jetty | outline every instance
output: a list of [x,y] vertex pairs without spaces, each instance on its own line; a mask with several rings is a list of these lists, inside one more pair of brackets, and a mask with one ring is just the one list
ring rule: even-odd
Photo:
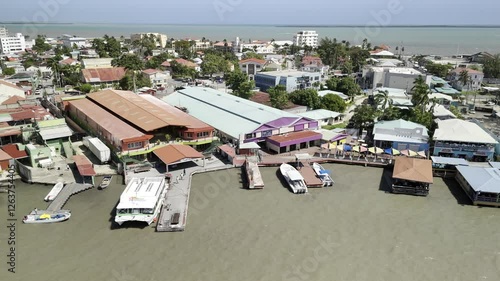
[[308,162],[299,162],[298,169],[299,173],[303,176],[305,183],[308,188],[319,188],[323,187],[323,183],[319,177],[311,166]]
[[248,186],[249,189],[262,189],[264,188],[264,184],[257,161],[251,158],[247,158],[245,162],[245,170],[247,178]]
[[62,208],[66,203],[72,195],[76,194],[89,189],[93,187],[93,185],[89,184],[70,183],[65,186],[57,196],[50,204],[47,208],[47,211],[50,211],[55,212],[61,210]]

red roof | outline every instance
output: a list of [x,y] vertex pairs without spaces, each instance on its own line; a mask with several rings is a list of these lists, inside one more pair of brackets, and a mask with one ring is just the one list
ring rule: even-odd
[[315,136],[320,135],[321,137],[321,134],[313,131],[308,130],[304,131],[294,132],[282,135],[277,135],[269,137],[268,139],[272,140],[279,143],[287,142],[289,141],[301,139]]
[[236,155],[235,149],[232,147],[226,144],[219,146],[218,148],[227,154],[231,157],[235,157]]
[[125,76],[126,72],[125,67],[114,67],[110,68],[94,68],[82,69],[82,74],[84,78],[86,83],[99,82],[113,82],[121,80]]
[[158,73],[159,71],[160,70],[152,69],[145,69],[147,70],[143,70],[142,72],[149,75],[152,74]]
[[166,164],[170,164],[178,162],[184,159],[192,159],[203,158],[202,154],[191,147],[186,145],[167,145],[167,146],[154,150],[155,155],[160,158],[160,160]]
[[88,158],[84,155],[75,155],[74,154],[73,159],[81,176],[95,176],[96,174],[95,169],[94,171],[93,165]]
[[463,71],[467,71],[469,75],[470,74],[483,74],[483,72],[471,69],[469,68],[459,67],[454,69],[450,72],[456,73],[454,74],[459,74]]
[[67,59],[62,60],[58,63],[61,64],[66,65],[70,65],[74,63],[75,62],[79,62],[76,60],[71,58],[67,58]]
[[18,103],[18,101],[25,100],[25,98],[15,95],[13,96],[12,96],[3,102],[2,101],[2,105],[9,105]]
[[171,66],[169,61],[166,61],[162,63],[161,66],[166,67],[170,67]]
[[190,61],[180,58],[178,59],[175,60],[175,61],[180,64],[185,66],[193,68],[197,67],[197,64],[194,63]]
[[323,64],[321,58],[317,57],[309,56],[305,56],[304,58],[303,56],[302,63],[304,65],[310,65],[312,64],[321,65]]
[[253,58],[248,58],[250,59],[246,59],[239,61],[239,65],[240,64],[251,62],[263,65],[267,62],[264,60]]
[[24,158],[28,157],[27,152],[24,150],[22,150],[22,151],[18,149],[18,145],[16,144],[7,144],[9,145],[4,145],[1,149],[10,155],[12,158],[17,159]]
[[12,159],[14,157],[11,157],[8,153],[3,150],[0,150],[0,161],[3,161]]

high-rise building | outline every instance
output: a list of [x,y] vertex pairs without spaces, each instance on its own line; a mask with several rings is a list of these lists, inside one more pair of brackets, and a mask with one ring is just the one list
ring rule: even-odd
[[8,30],[4,27],[0,27],[0,38],[3,37],[7,37],[8,35]]
[[316,31],[300,31],[294,36],[293,40],[294,44],[298,46],[309,46],[314,48],[318,46],[318,35]]
[[25,50],[26,48],[26,44],[24,36],[20,33],[16,33],[15,36],[9,36],[8,33],[7,29],[3,27],[0,27],[0,54],[10,54],[20,52]]

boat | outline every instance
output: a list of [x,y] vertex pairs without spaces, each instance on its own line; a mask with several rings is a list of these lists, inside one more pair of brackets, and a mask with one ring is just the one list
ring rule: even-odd
[[98,187],[99,190],[102,190],[109,186],[109,185],[111,182],[113,176],[111,175],[107,175],[106,177],[105,175]]
[[334,182],[330,175],[328,171],[322,167],[319,163],[313,163],[312,166],[314,170],[323,183],[323,186],[331,186],[335,183]]
[[53,201],[61,191],[63,189],[64,185],[64,183],[62,182],[57,182],[46,197],[43,199],[46,201]]
[[294,194],[301,194],[306,193],[309,191],[308,190],[303,177],[294,167],[288,164],[284,163],[280,166],[280,171],[283,176],[286,180],[292,190]]
[[68,220],[71,216],[71,211],[67,210],[54,211],[40,210],[35,209],[28,215],[23,218],[23,223],[30,224],[53,223],[58,222],[62,222]]
[[165,177],[146,177],[144,178],[132,178],[121,195],[120,197],[120,201],[116,208],[115,222],[121,226],[124,222],[131,221],[145,222],[149,225],[157,218],[164,201],[167,190]]

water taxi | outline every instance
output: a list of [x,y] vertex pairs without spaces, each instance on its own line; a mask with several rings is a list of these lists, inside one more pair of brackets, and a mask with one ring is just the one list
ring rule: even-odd
[[308,190],[303,177],[294,167],[288,164],[284,163],[280,166],[280,171],[283,176],[286,180],[292,190],[294,194],[299,194],[306,193],[309,191]]
[[322,167],[319,163],[313,163],[312,166],[314,170],[323,183],[323,185],[324,187],[331,186],[335,183],[334,182],[330,175],[328,171]]
[[64,185],[64,183],[62,182],[57,182],[49,193],[44,199],[44,201],[53,201],[61,191],[63,189]]
[[43,210],[39,210],[35,209],[28,215],[23,218],[23,223],[30,224],[52,223],[56,222],[60,222],[68,220],[71,216],[71,212],[68,210],[62,210],[53,212],[51,211]]
[[110,185],[112,179],[112,175],[107,175],[106,177],[105,175],[98,187],[99,190],[102,190],[109,186],[109,183]]
[[165,177],[146,177],[144,178],[132,178],[121,195],[120,197],[120,201],[116,209],[115,222],[120,225],[128,221],[146,222],[147,224],[151,224],[157,217],[159,213],[165,197],[165,193],[167,192]]

